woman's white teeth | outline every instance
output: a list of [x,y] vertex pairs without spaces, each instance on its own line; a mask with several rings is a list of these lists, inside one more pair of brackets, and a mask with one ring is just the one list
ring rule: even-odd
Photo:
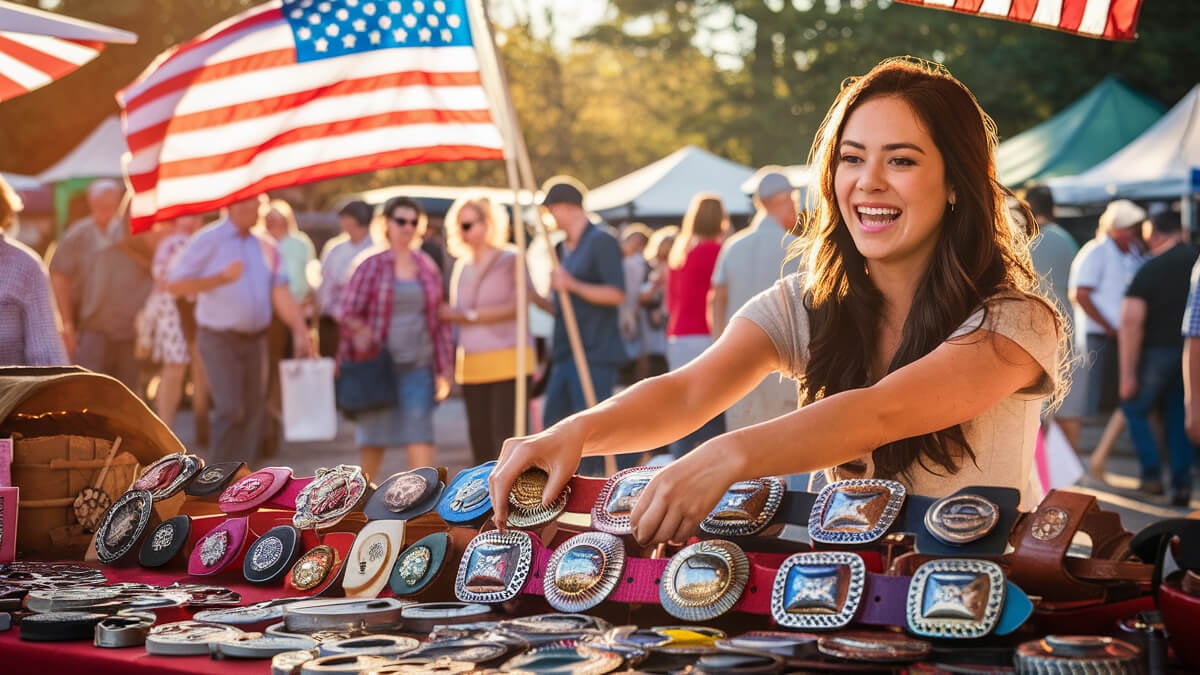
[[858,210],[862,215],[893,217],[899,216],[900,211],[896,209],[875,207],[859,207]]

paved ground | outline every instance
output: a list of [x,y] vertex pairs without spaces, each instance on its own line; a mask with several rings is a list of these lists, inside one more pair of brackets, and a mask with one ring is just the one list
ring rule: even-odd
[[[1126,528],[1135,531],[1159,519],[1184,515],[1189,510],[1169,507],[1163,500],[1155,500],[1137,493],[1137,463],[1127,436],[1122,436],[1108,462],[1105,483],[1085,476],[1075,488],[1096,495],[1107,508],[1121,513]],[[277,457],[259,462],[263,466],[273,464],[290,466],[300,475],[312,475],[316,468],[341,463],[358,463],[352,424],[342,421],[337,438],[329,442],[285,443]],[[435,435],[437,443],[437,462],[449,468],[451,477],[461,469],[473,464],[467,438],[465,409],[460,398],[452,397],[439,406],[435,415]],[[184,409],[180,414],[175,427],[176,433],[188,448],[194,449],[194,432],[190,411]],[[385,456],[382,474],[383,478],[407,468],[405,453],[400,450],[389,450]],[[1097,443],[1102,429],[1101,420],[1094,420],[1084,425],[1082,444],[1088,453]],[[1193,500],[1192,509],[1200,509],[1200,500]]]

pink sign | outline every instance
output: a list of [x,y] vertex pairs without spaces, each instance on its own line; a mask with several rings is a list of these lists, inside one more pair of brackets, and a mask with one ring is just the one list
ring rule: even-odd
[[12,437],[0,437],[0,487],[7,487],[12,485],[11,476],[11,465],[13,460],[14,448]]
[[19,487],[0,487],[0,563],[6,563],[15,561]]

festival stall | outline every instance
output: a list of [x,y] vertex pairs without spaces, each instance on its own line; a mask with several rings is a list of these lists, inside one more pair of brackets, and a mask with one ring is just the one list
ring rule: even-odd
[[1022,672],[1181,672],[1200,666],[1190,635],[1200,600],[1200,521],[1163,521],[1134,536],[1090,494],[1052,490],[1034,512],[1021,514],[1014,489],[977,486],[940,499],[908,494],[899,482],[884,480],[841,480],[816,493],[789,491],[779,477],[735,483],[686,545],[645,550],[631,537],[630,513],[656,468],[635,467],[606,478],[575,476],[558,497],[543,503],[547,475],[534,469],[522,476],[509,495],[510,529],[495,529],[488,489],[491,462],[449,476],[444,468],[421,468],[385,477],[369,477],[357,466],[339,465],[300,477],[284,466],[210,465],[183,450],[178,441],[131,392],[109,377],[66,369],[0,369],[0,434],[11,437],[12,488],[1,488],[3,519],[0,612],[0,647],[10,672],[87,667],[92,673],[211,672],[216,657],[230,673],[465,672],[495,668],[526,672],[872,672]]

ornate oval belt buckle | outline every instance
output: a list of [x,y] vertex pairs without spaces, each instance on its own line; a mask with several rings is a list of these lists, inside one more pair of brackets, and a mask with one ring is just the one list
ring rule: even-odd
[[882,537],[894,523],[904,502],[907,489],[898,481],[878,479],[851,479],[828,484],[818,493],[809,518],[808,529],[810,540],[815,543],[842,545],[868,544]]
[[240,629],[229,626],[202,623],[194,621],[180,621],[155,626],[151,629],[146,639],[146,650],[148,654],[155,655],[189,656],[210,654],[210,643],[232,641],[245,634]]
[[781,503],[786,487],[784,481],[777,477],[766,477],[745,481],[739,481],[730,487],[717,505],[701,523],[700,528],[706,533],[718,536],[751,536],[757,534],[770,522]]
[[292,476],[292,469],[284,467],[265,467],[246,476],[229,485],[218,498],[218,508],[225,513],[239,513],[254,510],[284,488],[285,484]]
[[369,520],[382,520],[386,519],[409,520],[432,510],[437,504],[445,487],[436,468],[424,467],[394,474],[381,484],[364,507],[364,512]]
[[734,543],[720,540],[698,542],[682,549],[670,560],[663,574],[659,591],[661,605],[674,617],[689,621],[705,621],[718,617],[732,609],[740,598],[749,579],[750,564],[747,555]]
[[964,545],[978,540],[986,536],[996,527],[1000,517],[1000,508],[989,500],[977,495],[964,494],[948,496],[937,501],[925,512],[924,523],[926,528],[937,540],[950,545]]
[[342,584],[346,597],[376,597],[387,583],[394,563],[398,556],[404,537],[405,521],[397,520],[380,520],[370,522],[359,532],[347,556],[347,562]]
[[139,489],[126,492],[108,509],[95,537],[95,548],[98,560],[105,564],[112,564],[129,553],[145,532],[153,516],[153,497],[151,491]]
[[223,491],[238,472],[245,466],[245,462],[236,461],[205,465],[203,469],[196,474],[194,478],[184,486],[184,493],[193,496],[206,497]]
[[240,553],[248,533],[248,522],[244,517],[227,520],[216,527],[196,543],[189,560],[188,574],[202,576],[216,574],[234,561]]
[[309,591],[322,585],[332,570],[336,568],[339,561],[337,551],[333,547],[323,544],[315,547],[300,557],[289,572],[286,580],[287,584],[299,591]]
[[907,625],[912,633],[929,638],[972,638],[986,636],[997,626],[1005,602],[1006,584],[1003,572],[999,565],[989,560],[948,558],[930,561],[920,566],[916,571],[909,586],[906,605]]
[[866,579],[865,565],[860,556],[846,552],[806,552],[792,555],[786,559],[777,572],[772,590],[771,613],[775,621],[784,627],[813,630],[831,630],[844,627],[852,621],[861,603]]
[[488,479],[496,464],[495,460],[463,470],[448,485],[437,508],[438,514],[447,522],[453,524],[471,522],[481,518],[491,510],[492,506],[488,489]]
[[656,474],[660,468],[639,466],[619,471],[610,477],[599,493],[591,512],[593,529],[619,536],[631,535],[630,515],[645,487]]
[[564,640],[538,646],[505,662],[500,670],[508,672],[529,672],[533,673],[568,672],[583,675],[602,675],[620,667],[623,661],[622,657],[613,652],[601,650],[573,640]]
[[166,499],[178,493],[203,467],[203,463],[197,456],[180,453],[174,453],[163,457],[148,466],[133,483],[130,489],[150,491],[155,501]]
[[396,595],[401,597],[418,593],[432,581],[445,563],[449,544],[449,535],[444,532],[438,532],[419,539],[403,551],[397,558],[392,568],[389,586]]
[[315,480],[301,490],[296,499],[296,508],[292,524],[299,529],[324,529],[334,526],[358,506],[366,494],[368,487],[368,483],[360,467],[342,464],[332,468],[322,468],[317,470]]
[[243,564],[243,576],[252,583],[267,583],[279,579],[293,564],[300,550],[301,542],[300,532],[291,525],[279,525],[269,530],[252,544],[248,549]]
[[581,612],[596,606],[612,594],[621,578],[625,565],[625,550],[622,541],[614,535],[601,532],[587,532],[572,537],[558,547],[549,560],[543,580],[544,593],[548,602],[554,609],[564,612]]
[[495,604],[502,603],[517,597],[529,577],[533,552],[532,540],[529,534],[518,530],[484,532],[474,538],[463,553],[455,584],[455,593],[459,600],[466,602]]
[[543,505],[543,494],[548,481],[548,474],[541,469],[534,468],[524,471],[516,480],[509,493],[509,502],[510,508],[508,524],[518,528],[533,528],[547,523],[558,517],[565,509],[570,493],[570,487],[565,488],[549,506]]

